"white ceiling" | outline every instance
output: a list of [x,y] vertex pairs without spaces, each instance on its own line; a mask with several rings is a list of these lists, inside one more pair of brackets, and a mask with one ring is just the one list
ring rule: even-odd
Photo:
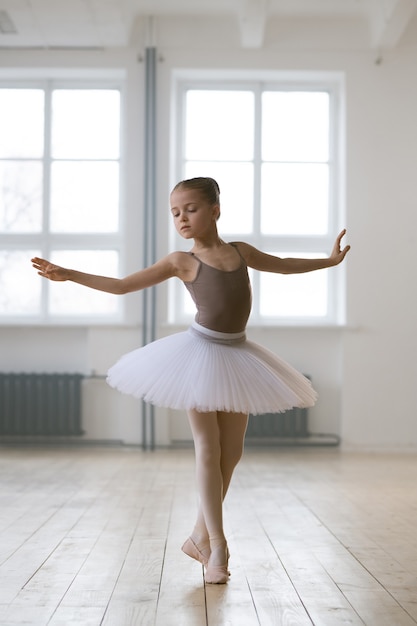
[[0,48],[108,48],[128,46],[137,19],[149,16],[217,16],[235,20],[239,23],[242,46],[257,48],[263,45],[265,29],[269,19],[354,19],[363,30],[364,22],[368,28],[370,48],[391,48],[397,46],[413,19],[417,21],[417,0],[0,0]]

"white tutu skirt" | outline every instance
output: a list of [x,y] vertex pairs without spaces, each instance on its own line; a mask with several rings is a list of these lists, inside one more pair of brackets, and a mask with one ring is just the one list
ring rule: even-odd
[[255,414],[283,412],[294,407],[309,407],[315,403],[317,396],[309,380],[287,363],[256,343],[246,340],[245,333],[222,333],[209,330],[194,322],[188,330],[158,340],[124,355],[108,372],[107,383],[118,390],[159,406],[185,410],[241,412]]

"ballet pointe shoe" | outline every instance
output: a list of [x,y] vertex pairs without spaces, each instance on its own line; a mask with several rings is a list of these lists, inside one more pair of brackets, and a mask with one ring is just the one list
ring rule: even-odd
[[205,575],[205,582],[208,584],[225,584],[228,582],[230,574],[228,567],[229,551],[226,545],[225,551],[226,559],[226,563],[223,565],[210,565],[210,558],[207,565]]
[[[188,556],[196,560],[201,563],[207,568],[209,557],[205,556],[193,540],[189,537],[185,542],[181,548],[184,553]],[[202,545],[202,549],[209,547],[209,543]]]

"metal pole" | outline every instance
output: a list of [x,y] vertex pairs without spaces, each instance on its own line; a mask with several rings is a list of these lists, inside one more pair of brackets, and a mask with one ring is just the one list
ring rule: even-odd
[[[143,253],[144,268],[156,262],[156,258],[156,50],[155,46],[148,46],[145,51],[145,138],[144,215]],[[156,339],[156,291],[154,286],[143,291],[143,321],[142,340],[143,346]],[[145,450],[149,447],[152,451],[155,446],[154,407],[150,404],[142,402],[142,446]],[[150,439],[148,443],[148,424]]]

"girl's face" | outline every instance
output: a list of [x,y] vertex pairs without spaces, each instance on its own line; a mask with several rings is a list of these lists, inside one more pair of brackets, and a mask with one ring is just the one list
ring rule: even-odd
[[195,189],[179,188],[171,193],[171,212],[173,216],[175,226],[177,231],[183,238],[187,239],[203,237],[210,234],[216,230],[216,223],[220,210],[218,205],[212,205],[200,191]]

